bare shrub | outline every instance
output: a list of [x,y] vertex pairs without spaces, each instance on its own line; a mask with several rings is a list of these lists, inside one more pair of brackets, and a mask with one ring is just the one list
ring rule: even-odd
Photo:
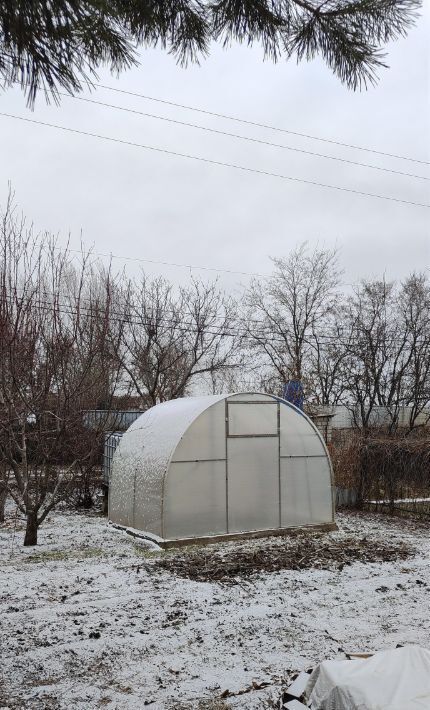
[[358,505],[370,500],[383,501],[393,510],[396,500],[407,499],[417,499],[430,497],[430,439],[423,432],[412,437],[398,434],[389,436],[383,431],[361,432],[357,430],[346,436],[337,436],[329,447],[333,466],[336,486],[357,490]]
[[361,494],[363,499],[381,500],[389,504],[393,510],[396,499],[414,499],[430,497],[430,438],[414,439],[404,437],[391,438],[387,437],[373,438],[367,437],[362,439],[360,449]]

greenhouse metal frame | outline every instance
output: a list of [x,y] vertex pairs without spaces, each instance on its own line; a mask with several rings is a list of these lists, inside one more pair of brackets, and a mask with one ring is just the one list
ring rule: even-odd
[[292,404],[272,395],[253,392],[177,399],[157,405],[140,416],[124,434],[113,457],[109,499],[109,518],[112,523],[142,537],[149,537],[164,546],[197,542],[206,542],[237,537],[279,534],[298,527],[334,528],[333,474],[328,452],[320,433],[311,420]]

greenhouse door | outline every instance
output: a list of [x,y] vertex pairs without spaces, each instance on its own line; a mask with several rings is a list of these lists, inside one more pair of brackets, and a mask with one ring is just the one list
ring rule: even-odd
[[279,406],[276,401],[270,402],[228,402],[227,409],[227,506],[228,532],[274,529],[280,526],[279,493]]

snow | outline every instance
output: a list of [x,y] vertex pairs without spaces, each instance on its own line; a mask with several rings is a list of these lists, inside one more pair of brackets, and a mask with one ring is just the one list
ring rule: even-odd
[[136,420],[123,435],[112,459],[110,494],[110,515],[113,521],[126,526],[131,522],[133,503],[130,497],[131,490],[144,486],[146,499],[147,531],[157,535],[161,535],[161,502],[164,476],[170,459],[180,439],[194,420],[206,409],[227,395],[212,395],[208,396],[179,398],[161,403],[149,409]]
[[149,409],[144,413],[129,427],[119,446],[123,447],[129,433],[140,430],[141,438],[144,442],[145,456],[156,459],[164,474],[169,460],[181,437],[196,418],[206,409],[229,395],[208,395],[206,396],[180,398],[161,403]]
[[[0,707],[41,709],[90,708],[139,709],[146,705],[156,710],[210,708],[209,700],[239,692],[214,708],[262,708],[269,695],[278,696],[291,671],[306,670],[326,659],[344,658],[344,651],[374,651],[393,648],[398,644],[429,645],[430,542],[427,528],[411,520],[390,518],[376,513],[338,515],[339,531],[326,534],[328,542],[354,536],[405,542],[419,551],[406,561],[369,564],[355,563],[335,572],[313,569],[265,574],[233,586],[194,582],[154,568],[160,556],[179,554],[175,550],[161,551],[110,526],[104,517],[63,512],[53,513],[39,530],[40,544],[34,548],[22,548],[23,522],[10,507],[6,524],[0,527],[0,643],[2,662],[0,669]],[[260,549],[265,540],[218,544],[216,549],[242,544]]]
[[[426,497],[428,498],[406,498],[394,499],[393,502],[396,503],[413,503],[430,502],[430,498]],[[372,504],[378,504],[385,503],[389,504],[391,502],[390,499],[381,499],[375,500],[377,499],[373,500],[369,500],[368,502]]]

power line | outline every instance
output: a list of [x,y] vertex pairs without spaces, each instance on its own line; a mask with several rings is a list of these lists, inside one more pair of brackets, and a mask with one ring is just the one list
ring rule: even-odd
[[[276,274],[272,274],[225,269],[203,265],[190,264],[147,259],[139,257],[134,257],[126,256],[110,253],[105,253],[92,250],[86,250],[72,249],[67,246],[67,252],[74,253],[84,256],[90,256],[92,255],[107,258],[142,263],[146,263],[177,268],[183,268],[192,271],[197,271],[201,270],[211,272],[254,277],[268,279],[276,278]],[[354,286],[357,284],[346,282],[342,282],[342,286]],[[58,246],[53,248],[61,251],[62,247]]]
[[[276,278],[276,274],[264,274],[256,272],[252,272],[224,269],[202,265],[188,264],[147,259],[136,257],[125,256],[116,254],[99,252],[94,250],[87,250],[72,249],[67,247],[68,252],[79,254],[83,256],[91,256],[91,255],[113,259],[117,259],[134,262],[143,263],[187,269],[191,272],[193,270],[200,270],[213,272],[247,276],[268,279]],[[340,285],[355,287],[356,283],[345,282]],[[54,249],[61,251],[63,247],[54,247]]]
[[94,86],[110,91],[132,96],[159,103],[197,112],[215,117],[233,121],[257,127],[319,141],[339,146],[372,153],[375,154],[425,165],[430,165],[430,161],[426,161],[411,157],[387,152],[367,147],[350,144],[335,140],[316,136],[270,125],[207,110],[174,102],[169,100],[162,99],[101,84],[95,83]]
[[254,168],[250,168],[232,163],[228,163],[211,159],[170,150],[153,146],[146,145],[111,137],[49,123],[34,119],[27,118],[3,112],[0,112],[1,116],[12,118],[18,120],[72,133],[116,143],[126,145],[164,154],[193,160],[204,163],[233,169],[295,182],[333,190],[355,194],[361,196],[384,200],[417,207],[429,208],[430,204],[416,202],[379,194],[366,192],[341,186],[327,184],[301,178],[294,177]]
[[[68,308],[73,305],[73,300],[77,300],[71,295],[61,294],[60,291],[54,292],[43,290],[37,291],[38,297],[38,302],[48,303],[54,305],[59,303],[58,297],[69,298]],[[126,301],[130,311],[116,311],[110,308],[110,313],[119,318],[129,318],[132,311],[136,312],[142,310],[141,304],[131,301]],[[83,297],[80,293],[78,302],[89,303],[91,306],[83,306],[84,310],[90,311],[92,314],[93,310],[98,314],[106,312],[106,308],[102,309],[98,307],[97,301],[92,301],[90,297]],[[314,331],[313,336],[332,340],[339,343],[338,338],[343,336],[340,331],[343,331],[343,326],[337,330],[335,335]],[[19,293],[15,287],[14,294],[6,297],[11,303],[14,295],[18,298],[28,298],[29,303],[32,297],[36,297],[36,289],[27,294],[25,288]],[[249,323],[270,326],[271,324],[275,326],[279,329],[279,324],[267,317],[264,320],[246,317],[246,322]],[[157,315],[157,319],[161,322],[166,322],[172,324],[179,324],[192,325],[186,322],[181,318],[180,320],[171,318],[167,319]],[[283,339],[285,335],[294,335],[293,331],[289,330],[283,325],[281,328],[281,336]],[[178,308],[163,307],[163,312],[174,314],[178,314]],[[46,299],[50,296],[50,300],[40,300],[40,294]],[[227,318],[221,315],[214,318]],[[395,332],[395,338],[398,339],[398,334]],[[212,327],[217,327],[214,322]],[[230,320],[235,319],[231,315]],[[187,316],[192,314],[188,313]]]
[[[223,273],[235,275],[251,276],[261,278],[271,278],[271,274],[264,274],[252,272],[224,269],[206,266],[163,261],[147,259],[136,257],[123,256],[110,253],[97,252],[92,250],[86,251],[68,248],[67,251],[78,254],[90,256],[93,254],[96,256],[118,259],[128,261],[153,264],[178,268],[184,268],[190,270],[201,270],[219,273]],[[60,250],[61,246],[56,248]]]
[[[234,270],[224,269],[202,265],[190,264],[147,259],[139,257],[133,257],[120,255],[116,254],[96,251],[92,249],[88,250],[74,249],[66,247],[67,252],[73,253],[84,256],[90,256],[92,255],[112,259],[117,259],[127,261],[142,263],[146,263],[177,268],[183,268],[192,271],[197,271],[201,270],[211,272],[254,277],[266,279],[271,279],[276,278],[276,272],[272,274]],[[357,284],[344,281],[341,285],[355,287]],[[64,249],[59,246],[52,247],[60,252]]]
[[[39,297],[30,305],[30,309],[35,308],[41,311],[56,311],[62,315],[90,317],[96,318],[103,314],[107,315],[109,322],[115,322],[130,325],[154,326],[152,319],[133,316],[130,312],[118,311],[100,308],[95,305],[86,306],[60,302],[57,298],[60,294],[43,292],[44,299]],[[234,325],[218,327],[214,322],[211,326],[192,327],[193,323],[187,322],[177,318],[176,319],[157,316],[155,320],[159,323],[165,323],[165,328],[169,327],[178,329],[182,333],[197,334],[204,333],[211,336],[220,337],[231,337],[260,342],[285,345],[289,336],[295,336],[291,330],[282,329],[282,334],[253,333],[248,329],[239,328]],[[303,343],[313,346],[318,338],[325,338],[324,346],[341,344],[346,347],[352,347],[362,342],[360,330],[355,336],[347,337],[343,341],[341,334],[332,335],[315,332],[303,338]],[[380,345],[385,347],[398,341],[398,333],[393,331],[392,335],[385,334],[380,340]],[[428,337],[418,338],[418,342],[429,343]],[[13,304],[13,296],[2,296]],[[52,300],[45,300],[48,295],[54,296]],[[254,323],[264,323],[264,321],[250,320]],[[412,344],[407,340],[404,344]],[[133,306],[132,310],[137,308]]]
[[154,114],[144,112],[87,98],[59,92],[59,95],[72,99],[137,115],[183,126],[197,129],[219,135],[281,149],[330,160],[341,162],[352,165],[371,169],[421,180],[430,180],[428,177],[365,163],[362,163],[344,158],[320,153],[291,146],[276,143],[212,128],[196,124]]

